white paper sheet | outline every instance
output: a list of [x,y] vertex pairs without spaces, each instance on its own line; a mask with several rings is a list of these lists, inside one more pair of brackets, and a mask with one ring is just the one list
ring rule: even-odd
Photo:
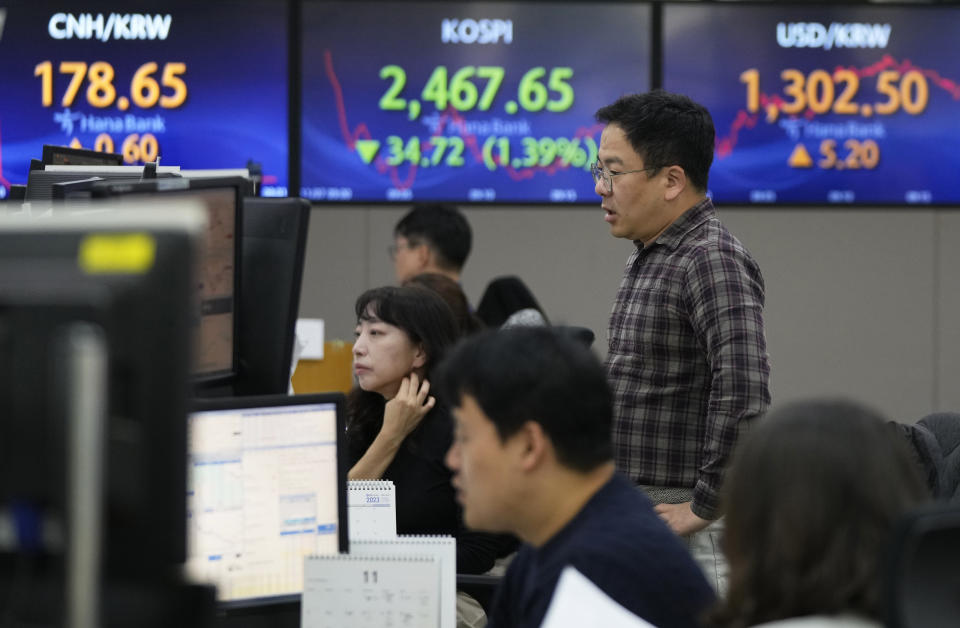
[[549,606],[540,628],[654,628],[653,625],[630,612],[614,600],[576,569],[568,565],[563,571],[559,579]]

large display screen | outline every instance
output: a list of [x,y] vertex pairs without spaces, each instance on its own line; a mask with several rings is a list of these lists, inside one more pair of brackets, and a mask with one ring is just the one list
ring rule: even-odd
[[664,6],[664,89],[689,95],[710,109],[717,131],[716,153],[708,187],[716,201],[730,203],[955,204],[960,201],[960,83],[960,7],[892,7],[837,5],[697,5]]
[[161,158],[160,164],[193,169],[244,168],[250,160],[263,166],[262,194],[286,196],[288,184],[288,60],[286,3],[269,0],[113,2],[67,2],[0,0],[0,194],[6,195],[11,183],[26,183],[31,158],[40,159],[43,144],[67,145],[123,154],[125,163],[136,164]]
[[533,203],[596,203],[589,166],[595,159],[601,126],[594,121],[594,112],[623,94],[650,89],[650,6],[633,3],[544,3],[306,2],[302,13],[302,196],[317,201],[409,202],[423,200],[465,202]]

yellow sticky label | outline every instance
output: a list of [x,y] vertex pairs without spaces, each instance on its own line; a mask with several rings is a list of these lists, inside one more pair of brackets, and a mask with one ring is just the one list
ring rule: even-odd
[[156,242],[151,235],[140,233],[126,233],[124,234],[95,234],[85,237],[79,248],[78,262],[81,269],[88,274],[144,274],[154,266],[156,251]]

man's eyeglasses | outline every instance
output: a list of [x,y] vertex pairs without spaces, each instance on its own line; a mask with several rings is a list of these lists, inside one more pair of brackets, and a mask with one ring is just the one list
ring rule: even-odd
[[654,166],[641,169],[619,172],[612,172],[602,167],[599,162],[591,165],[591,172],[595,184],[602,181],[606,193],[612,193],[612,177],[634,173],[659,170],[662,166]]

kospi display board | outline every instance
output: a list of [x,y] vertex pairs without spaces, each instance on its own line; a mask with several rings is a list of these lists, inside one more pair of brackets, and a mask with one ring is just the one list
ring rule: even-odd
[[960,194],[960,7],[909,6],[899,7],[835,5],[698,5],[671,4],[664,7],[664,88],[687,94],[710,109],[717,131],[716,153],[708,187],[716,200],[727,203],[957,204]]
[[302,11],[302,196],[319,201],[407,202],[425,200],[513,203],[596,203],[589,167],[595,159],[601,126],[595,122],[594,112],[624,94],[650,89],[650,6],[636,3],[581,3],[305,2]]
[[65,2],[0,0],[0,195],[13,183],[25,183],[31,158],[40,159],[43,143],[123,153],[125,163],[136,164],[161,158],[160,164],[193,169],[243,168],[249,159],[262,165],[264,195],[286,195],[288,183],[288,60],[286,3],[267,0],[244,0],[201,2]]

